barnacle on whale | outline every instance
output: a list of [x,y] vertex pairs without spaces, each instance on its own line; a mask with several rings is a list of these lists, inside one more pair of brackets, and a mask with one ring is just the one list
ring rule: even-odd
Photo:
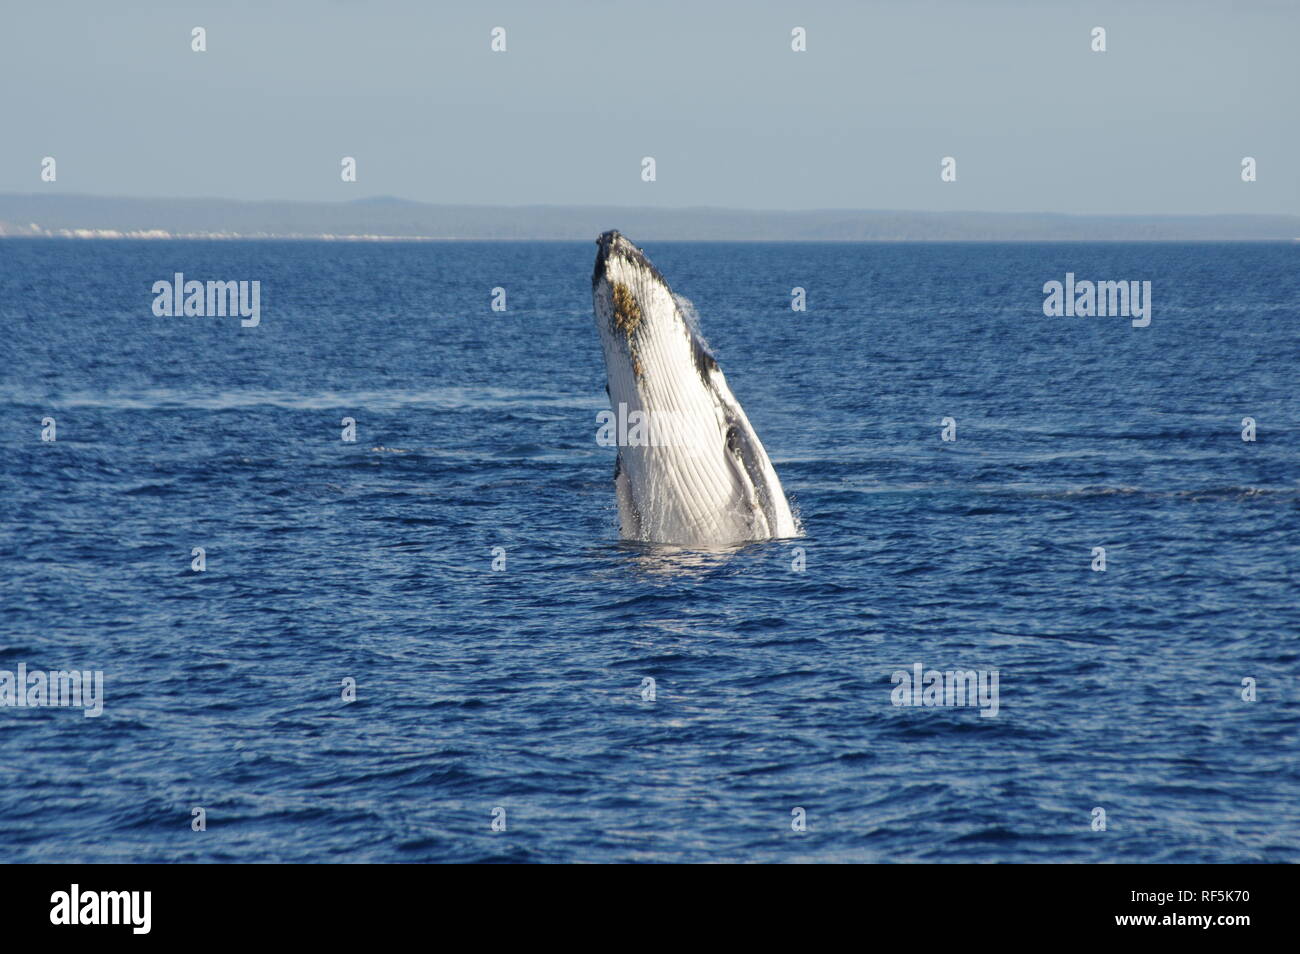
[[622,283],[615,283],[613,287],[614,325],[627,336],[630,344],[630,339],[642,319],[642,314],[634,296],[628,287]]

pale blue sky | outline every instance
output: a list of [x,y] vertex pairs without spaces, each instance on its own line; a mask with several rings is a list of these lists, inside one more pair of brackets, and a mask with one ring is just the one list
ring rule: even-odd
[[[391,195],[431,202],[562,204],[1152,213],[1300,212],[1300,54],[1300,3],[1292,0],[1068,2],[740,2],[566,3],[306,2],[118,3],[7,3],[0,38],[0,191],[319,200]],[[338,161],[346,154],[358,158],[358,183],[341,182]],[[58,159],[58,182],[42,184],[38,164],[45,154]],[[1108,52],[1091,53],[1089,33],[1095,25],[1108,29]],[[939,182],[940,158],[957,157],[958,182]],[[489,30],[507,28],[508,53],[489,52]],[[208,53],[190,52],[191,27],[207,27]],[[1259,182],[1241,183],[1240,161],[1257,158]],[[794,25],[808,29],[808,52],[789,50]],[[656,157],[658,181],[641,182],[640,159]]]

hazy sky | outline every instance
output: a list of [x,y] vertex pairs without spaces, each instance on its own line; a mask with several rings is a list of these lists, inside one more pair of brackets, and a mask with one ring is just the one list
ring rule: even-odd
[[[1123,213],[1300,212],[1300,0],[904,2],[464,2],[66,2],[6,3],[0,33],[0,191],[323,200],[389,195],[432,202],[1091,212]],[[358,182],[340,180],[342,156],[357,157]],[[939,181],[943,156],[957,158],[957,182]],[[806,27],[808,52],[791,52],[791,28]],[[57,183],[40,182],[40,161],[57,158]],[[490,30],[505,27],[508,52],[490,52]],[[193,26],[206,27],[208,52],[190,51]],[[1243,156],[1258,160],[1258,182],[1241,182]],[[1091,52],[1090,30],[1107,29],[1107,53]],[[641,181],[641,157],[656,158],[657,182]]]

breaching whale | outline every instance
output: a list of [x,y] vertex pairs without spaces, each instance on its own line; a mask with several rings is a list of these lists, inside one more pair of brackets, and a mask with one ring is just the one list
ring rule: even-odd
[[608,397],[620,425],[614,480],[623,539],[685,546],[720,545],[799,535],[799,529],[772,464],[700,332],[688,319],[663,276],[642,251],[615,230],[600,235],[593,277],[593,312],[605,355]]

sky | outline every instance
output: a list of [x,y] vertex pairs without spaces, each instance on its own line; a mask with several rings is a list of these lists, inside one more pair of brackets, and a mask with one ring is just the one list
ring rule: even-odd
[[[731,207],[761,209],[902,209],[1131,214],[1300,213],[1300,0],[1069,2],[1065,0],[798,2],[384,2],[70,2],[6,3],[0,40],[0,192],[335,201],[383,195],[436,203]],[[1257,162],[1257,182],[1243,183],[1240,164],[1247,155]],[[43,157],[56,157],[57,181],[41,182]],[[191,29],[206,28],[207,52],[191,50]],[[341,181],[343,156],[357,161],[357,182]],[[940,181],[942,158],[956,159],[956,181]],[[491,30],[505,28],[506,52],[491,51]],[[807,51],[790,49],[794,27],[806,29]],[[1096,26],[1106,28],[1106,53],[1090,49]],[[655,158],[655,182],[642,181],[642,158]]]

